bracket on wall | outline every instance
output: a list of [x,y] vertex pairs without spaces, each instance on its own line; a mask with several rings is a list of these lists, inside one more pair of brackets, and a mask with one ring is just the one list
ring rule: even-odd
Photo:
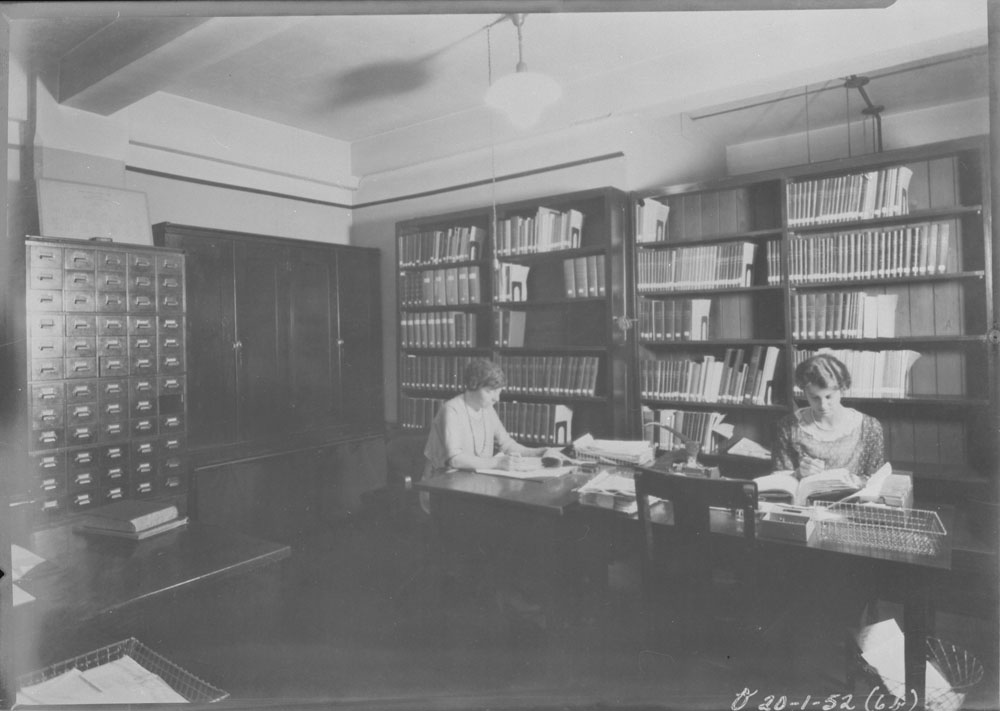
[[873,104],[864,87],[869,83],[870,79],[864,76],[852,75],[845,80],[844,88],[851,89],[857,89],[865,103],[866,107],[862,111],[863,114],[873,117],[875,126],[874,137],[874,150],[879,153],[883,151],[883,143],[881,114],[886,108],[882,105],[877,105]]

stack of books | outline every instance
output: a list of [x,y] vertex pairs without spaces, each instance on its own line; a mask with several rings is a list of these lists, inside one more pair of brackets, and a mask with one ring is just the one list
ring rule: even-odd
[[123,500],[94,509],[82,517],[76,528],[78,532],[137,540],[142,540],[187,524],[187,517],[180,515],[177,506],[169,503],[139,500]]

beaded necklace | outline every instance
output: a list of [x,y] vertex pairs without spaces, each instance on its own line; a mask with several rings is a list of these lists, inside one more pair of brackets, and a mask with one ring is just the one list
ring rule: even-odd
[[486,445],[487,436],[485,420],[485,414],[480,411],[480,416],[479,418],[481,426],[482,444],[476,442],[476,430],[470,408],[465,395],[463,393],[463,400],[472,436],[473,448],[473,454],[476,456],[485,456]]

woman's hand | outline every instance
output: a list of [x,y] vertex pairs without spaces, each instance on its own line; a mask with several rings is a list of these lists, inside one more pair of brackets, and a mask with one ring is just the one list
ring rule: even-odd
[[807,455],[803,455],[800,459],[799,474],[799,479],[826,471],[825,462],[821,459],[810,457]]

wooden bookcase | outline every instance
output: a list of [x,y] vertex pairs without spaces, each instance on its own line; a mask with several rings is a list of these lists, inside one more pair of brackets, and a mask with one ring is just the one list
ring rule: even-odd
[[[844,402],[878,418],[884,427],[888,460],[942,490],[969,483],[994,496],[997,449],[997,356],[987,141],[975,138],[652,191],[634,196],[634,223],[640,407],[718,413],[735,428],[733,440],[712,436],[706,440],[733,474],[767,468],[760,461],[725,454],[735,438],[746,437],[770,448],[776,419],[806,404],[792,382],[795,363],[821,348],[833,349],[849,362],[854,383]],[[718,389],[702,397],[651,390],[642,375],[681,361],[703,364],[740,348],[778,350],[771,391],[717,401]],[[727,245],[748,244],[749,267],[741,282],[706,282],[712,268],[725,270]],[[649,263],[669,263],[671,256],[699,275],[694,282],[649,278]],[[708,324],[688,335],[656,332],[656,314],[679,315],[676,332],[691,326],[692,315],[702,315],[709,302]],[[670,207],[665,232],[656,233],[656,202]],[[701,308],[686,305],[701,300]]]
[[513,436],[525,444],[563,444],[587,432],[597,437],[626,437],[631,427],[630,332],[620,327],[628,313],[627,197],[623,192],[608,188],[533,199],[473,210],[406,221],[397,224],[397,286],[399,362],[399,423],[404,430],[422,432],[429,424],[440,403],[462,391],[461,374],[470,357],[488,357],[502,365],[509,383],[496,410]]

